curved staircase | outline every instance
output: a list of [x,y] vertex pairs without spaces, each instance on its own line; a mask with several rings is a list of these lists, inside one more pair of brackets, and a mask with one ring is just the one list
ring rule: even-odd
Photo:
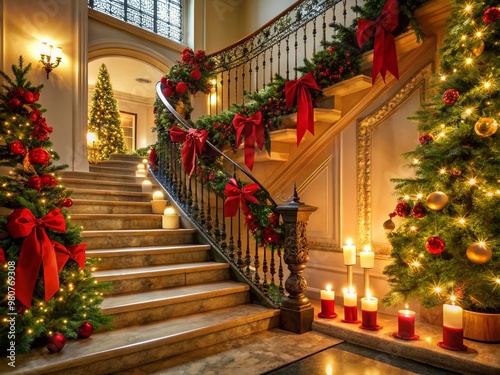
[[101,258],[94,276],[98,282],[110,282],[114,288],[106,296],[101,306],[103,313],[112,316],[113,329],[96,332],[89,338],[70,340],[60,353],[50,354],[44,346],[24,355],[18,355],[12,374],[105,374],[121,372],[128,373],[145,364],[169,358],[231,339],[279,326],[279,311],[252,304],[248,285],[231,280],[228,264],[213,261],[210,246],[196,242],[195,229],[162,229],[161,214],[151,214],[151,193],[142,193],[142,177],[135,177],[135,167],[142,159],[128,155],[113,155],[111,160],[92,165],[89,173],[62,171],[60,175],[62,184],[73,191],[73,205],[69,210],[72,223],[83,226],[82,238],[87,245],[87,257]]

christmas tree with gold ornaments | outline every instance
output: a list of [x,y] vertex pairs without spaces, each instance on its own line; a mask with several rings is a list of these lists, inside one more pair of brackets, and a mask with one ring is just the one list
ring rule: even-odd
[[114,95],[109,74],[105,64],[101,64],[94,89],[89,114],[88,130],[96,135],[96,141],[97,150],[95,156],[96,160],[108,160],[112,154],[122,154],[127,152],[127,148],[125,143],[124,132],[121,123],[120,113],[118,109],[118,104]]
[[35,87],[26,79],[32,64],[25,67],[21,56],[18,65],[12,65],[13,79],[4,72],[0,72],[4,82],[0,94],[0,164],[2,171],[0,178],[0,293],[0,347],[4,357],[7,352],[10,366],[15,365],[15,356],[35,346],[46,345],[49,351],[58,352],[65,346],[66,339],[79,337],[86,338],[96,329],[109,323],[109,318],[102,315],[99,308],[103,293],[108,287],[106,283],[97,283],[91,273],[95,260],[86,258],[84,244],[80,235],[81,228],[72,224],[68,218],[68,209],[73,204],[70,194],[58,180],[57,173],[68,166],[53,164],[60,158],[52,148],[50,136],[53,130],[44,117],[44,110],[39,102],[42,85]]
[[[497,130],[500,117],[500,12],[497,1],[470,1],[452,0],[452,10],[439,53],[440,65],[432,86],[430,100],[412,118],[419,123],[419,144],[416,149],[404,155],[414,173],[414,178],[393,179],[398,200],[384,225],[393,249],[391,255],[393,261],[385,270],[391,289],[384,299],[385,304],[399,306],[413,298],[418,298],[425,309],[452,301],[465,309],[477,312],[500,313],[500,134]],[[392,218],[399,216],[396,228]]]

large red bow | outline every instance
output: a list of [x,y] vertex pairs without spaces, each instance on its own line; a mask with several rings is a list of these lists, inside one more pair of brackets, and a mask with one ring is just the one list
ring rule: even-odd
[[58,268],[58,272],[60,272],[66,263],[69,258],[73,259],[80,267],[83,270],[85,266],[86,256],[85,252],[86,244],[80,244],[73,246],[68,246],[67,248],[58,242],[56,241],[52,241],[56,254]]
[[241,190],[238,188],[238,184],[235,178],[230,178],[228,183],[226,185],[224,192],[226,199],[224,203],[224,217],[232,217],[236,215],[241,201],[242,212],[246,215],[250,212],[247,202],[248,201],[255,203],[259,203],[258,199],[254,195],[260,188],[257,183],[248,184],[244,186]]
[[312,72],[310,72],[297,80],[285,82],[286,109],[290,109],[293,105],[295,99],[297,96],[297,145],[299,145],[307,129],[314,136],[314,115],[311,95],[309,89],[321,90],[314,78]]
[[375,34],[372,73],[372,84],[374,83],[379,71],[385,83],[386,72],[388,71],[399,80],[399,75],[395,39],[392,32],[398,26],[399,8],[398,4],[396,0],[388,0],[382,9],[380,17],[376,20],[371,20],[359,19],[356,34],[359,46],[361,46],[369,40],[373,34]]
[[149,153],[148,160],[149,158],[149,163],[153,169],[156,169],[157,167],[157,154],[155,148],[151,148]]
[[66,232],[66,226],[65,219],[58,208],[51,211],[41,219],[37,219],[30,210],[23,208],[14,210],[7,218],[8,222],[6,228],[14,238],[26,237],[23,242],[20,252],[16,269],[16,298],[27,307],[31,306],[32,297],[40,268],[43,262],[44,283],[45,289],[45,300],[47,301],[58,291],[59,287],[58,267],[55,250],[51,242],[46,233],[45,228],[60,232]]
[[207,130],[200,130],[192,128],[187,132],[177,126],[173,126],[170,131],[171,140],[175,142],[184,142],[182,150],[182,160],[185,171],[191,176],[195,168],[195,162],[196,156],[200,157],[202,153],[208,134]]
[[253,169],[255,150],[255,142],[260,150],[262,150],[264,146],[264,127],[262,123],[262,113],[259,111],[248,118],[244,117],[237,113],[233,119],[232,123],[236,130],[236,137],[237,147],[239,147],[242,141],[241,136],[244,131],[244,149],[245,163],[251,171]]

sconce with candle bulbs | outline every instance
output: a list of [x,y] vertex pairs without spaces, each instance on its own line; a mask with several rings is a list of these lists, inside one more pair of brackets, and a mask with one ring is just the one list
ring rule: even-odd
[[59,66],[59,65],[62,60],[62,47],[55,47],[55,51],[53,51],[55,46],[47,44],[47,42],[41,42],[40,53],[41,58],[40,61],[43,65],[43,69],[47,72],[46,73],[47,80],[49,77],[49,73],[54,69]]

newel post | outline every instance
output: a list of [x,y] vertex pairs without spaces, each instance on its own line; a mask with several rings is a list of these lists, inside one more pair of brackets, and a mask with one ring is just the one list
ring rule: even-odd
[[306,289],[307,283],[303,276],[303,272],[309,259],[308,252],[308,246],[306,234],[306,227],[310,214],[317,210],[317,207],[310,206],[300,202],[294,185],[294,195],[292,201],[286,205],[276,207],[277,212],[281,215],[285,228],[284,262],[287,264],[290,274],[285,283],[285,288],[288,293],[288,296],[283,297],[281,306],[280,327],[285,330],[296,333],[303,333],[311,330],[312,324],[314,317],[314,308],[309,300],[304,293]]

